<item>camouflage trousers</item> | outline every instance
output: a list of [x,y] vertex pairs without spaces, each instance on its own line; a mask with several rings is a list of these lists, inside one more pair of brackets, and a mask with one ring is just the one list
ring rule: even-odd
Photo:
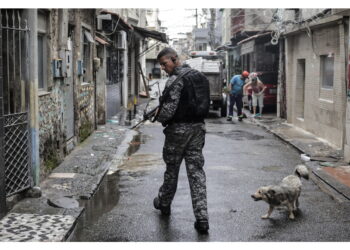
[[162,205],[166,206],[170,205],[174,197],[177,187],[179,171],[182,160],[185,159],[186,169],[190,187],[193,208],[194,214],[197,220],[208,220],[206,185],[206,176],[203,169],[204,159],[202,151],[205,141],[205,134],[206,132],[204,123],[176,123],[170,125],[164,129],[165,139],[165,143],[163,149],[163,158],[166,165],[166,170],[164,174],[164,181],[159,190],[158,196]]

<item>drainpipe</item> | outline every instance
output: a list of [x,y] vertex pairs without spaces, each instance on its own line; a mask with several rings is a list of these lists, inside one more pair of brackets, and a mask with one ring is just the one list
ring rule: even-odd
[[[94,91],[94,130],[97,130],[98,118],[98,110],[97,99],[98,101],[97,94],[98,94],[97,87],[97,77],[96,77],[99,66],[99,64],[97,67],[97,61],[95,61],[97,54],[97,46],[95,42],[93,45],[92,55],[93,53],[93,73]],[[96,35],[96,18],[95,13],[94,11],[93,18],[93,29],[90,31],[92,32],[94,38]]]
[[28,26],[30,30],[29,33],[29,54],[27,60],[29,61],[27,62],[29,73],[29,77],[28,81],[29,85],[29,125],[30,131],[31,153],[31,168],[34,187],[35,186],[39,185],[40,168],[39,147],[39,116],[38,93],[38,74],[37,41],[37,9],[28,9],[27,12]]
[[346,162],[350,162],[350,141],[346,138],[349,138],[350,130],[346,128],[350,122],[350,108],[349,110],[350,102],[350,71],[349,73],[350,67],[350,53],[349,55],[350,47],[350,35],[349,37],[350,30],[349,21],[349,17],[344,17],[343,20],[344,38],[345,70],[345,96],[343,105],[345,107],[342,124],[343,124],[343,142],[342,149],[344,153],[344,159]]
[[122,89],[122,105],[126,108],[128,104],[128,56],[129,50],[128,52],[128,47],[127,44],[123,54],[123,72]]
[[277,117],[283,118],[287,118],[286,105],[286,75],[285,66],[286,68],[285,61],[285,40],[284,38],[280,38],[279,47],[279,67],[278,80],[279,84],[278,86],[277,107]]

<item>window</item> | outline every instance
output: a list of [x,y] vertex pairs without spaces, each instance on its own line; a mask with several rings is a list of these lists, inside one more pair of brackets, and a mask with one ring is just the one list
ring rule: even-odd
[[296,92],[297,97],[298,95],[298,100],[296,103],[296,112],[298,117],[304,119],[305,111],[305,99],[306,101],[305,92],[305,85],[306,73],[305,75],[306,69],[306,60],[304,59],[297,59],[297,73]]
[[90,43],[94,43],[91,33],[86,29],[83,28],[83,35],[82,33],[83,39],[83,63],[83,82],[92,82],[91,62],[91,48]]
[[321,70],[321,78],[322,88],[331,89],[333,88],[334,68],[334,57],[331,53],[330,55],[322,55],[320,56]]
[[44,82],[45,76],[44,71],[45,73],[45,66],[46,64],[44,62],[44,36],[40,34],[38,36],[38,85],[39,83],[38,88],[40,89],[44,89],[45,85]]
[[38,13],[38,25],[37,46],[38,54],[37,52],[38,60],[38,88],[40,89],[47,90],[48,88],[48,79],[47,75],[48,67],[48,60],[49,54],[47,50],[47,34],[48,30],[47,28],[48,18],[48,14],[44,11],[39,10]]
[[203,44],[199,44],[199,49],[197,50],[202,51],[207,51],[207,44],[205,43],[201,43]]

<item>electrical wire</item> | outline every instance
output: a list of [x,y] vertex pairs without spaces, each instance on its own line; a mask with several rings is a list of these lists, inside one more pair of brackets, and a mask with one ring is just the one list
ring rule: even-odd
[[115,33],[118,26],[119,22],[121,18],[118,14],[118,19],[113,31],[110,33],[104,34],[109,36],[114,34]]
[[296,27],[296,25],[304,24],[308,35],[311,39],[312,44],[312,48],[315,55],[317,55],[315,52],[314,48],[313,35],[311,30],[309,26],[309,23],[315,22],[317,25],[317,21],[324,17],[331,9],[325,9],[321,12],[316,14],[313,16],[309,18],[298,21],[292,20],[283,21],[284,14],[284,10],[282,9],[278,9],[274,18],[273,19],[276,23],[276,28],[277,28],[274,32],[273,30],[271,42],[273,44],[277,44],[279,39],[280,35],[284,33],[286,29],[287,25],[293,25],[292,29]]
[[281,34],[283,31],[283,23],[282,25],[283,20],[284,10],[282,9],[277,9],[277,10],[274,14],[272,18],[272,19],[276,24],[277,29],[272,31],[271,34],[272,38],[271,39],[271,44],[276,45],[277,45]]
[[[245,14],[241,15],[237,14],[237,15],[231,17],[231,18],[242,17],[247,17],[255,15],[258,15],[255,13],[251,13],[253,14]],[[266,11],[269,10],[267,11],[272,11],[272,9],[266,9]],[[244,10],[243,8],[242,10]]]

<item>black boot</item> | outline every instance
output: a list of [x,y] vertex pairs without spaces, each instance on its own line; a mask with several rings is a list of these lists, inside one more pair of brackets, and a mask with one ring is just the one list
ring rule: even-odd
[[170,205],[168,206],[163,206],[161,205],[158,197],[157,197],[155,198],[154,199],[153,204],[155,208],[161,211],[162,215],[164,215],[169,216],[171,213],[171,209]]
[[202,234],[208,233],[209,228],[209,224],[207,220],[197,220],[194,224],[195,229],[198,231],[200,232],[198,233],[204,233]]

